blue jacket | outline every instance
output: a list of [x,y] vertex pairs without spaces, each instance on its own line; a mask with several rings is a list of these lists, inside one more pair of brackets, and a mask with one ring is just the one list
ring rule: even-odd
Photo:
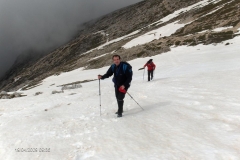
[[114,64],[112,64],[106,73],[106,74],[103,75],[101,79],[103,79],[108,78],[114,74],[113,80],[114,84],[114,86],[118,88],[122,85],[124,85],[126,90],[129,88],[132,80],[132,76],[133,74],[132,70],[132,66],[126,62],[119,62],[121,63],[117,66]]

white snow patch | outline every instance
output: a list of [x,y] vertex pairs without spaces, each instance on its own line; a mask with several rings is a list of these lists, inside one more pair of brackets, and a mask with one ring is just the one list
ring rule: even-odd
[[239,34],[240,32],[240,28],[236,29],[239,31],[234,34]]
[[221,27],[213,29],[212,31],[216,32],[223,31],[223,30],[233,28],[233,26],[228,26],[230,27]]
[[203,16],[202,17],[213,14],[214,13],[224,7],[223,5],[222,7],[220,7],[214,10]]
[[111,51],[113,52],[103,54],[99,56],[89,59],[88,61],[90,61],[100,58],[109,54],[112,54],[116,51]]
[[140,32],[142,30],[138,30],[136,31],[135,31],[129,34],[118,38],[107,42],[99,46],[84,53],[82,54],[86,54],[91,52],[95,50],[99,50],[104,48],[103,47],[116,42],[120,41],[124,39],[127,39],[136,34]]
[[208,30],[204,30],[200,32],[197,33],[201,33],[199,34],[204,33],[210,31]]
[[189,11],[192,9],[196,8],[200,8],[205,6],[211,3],[216,3],[222,0],[211,1],[209,0],[203,0],[199,2],[192,5],[178,10],[171,14],[170,14],[167,16],[158,21],[155,22],[149,25],[150,26],[155,24],[159,25],[172,19],[178,16],[179,15]]
[[[222,5],[216,9],[203,16],[202,17],[212,14],[221,9],[227,4],[231,3],[231,2],[235,0],[232,0]],[[218,2],[213,2],[215,3],[219,2],[217,1]]]
[[177,29],[181,28],[187,24],[179,24],[177,20],[176,22],[174,22],[162,27],[155,30],[153,30],[142,35],[130,41],[123,46],[123,47],[127,49],[133,47],[133,46],[142,45],[152,41],[153,40],[161,38],[159,37],[169,36],[174,33],[175,33]]

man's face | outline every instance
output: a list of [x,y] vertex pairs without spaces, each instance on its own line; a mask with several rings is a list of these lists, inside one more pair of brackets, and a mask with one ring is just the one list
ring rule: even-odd
[[120,61],[119,57],[113,57],[114,65],[115,63],[117,67],[120,63]]

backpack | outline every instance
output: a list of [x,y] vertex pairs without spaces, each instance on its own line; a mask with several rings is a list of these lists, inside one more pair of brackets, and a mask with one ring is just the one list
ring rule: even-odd
[[[128,66],[129,66],[129,71],[132,71],[132,67],[129,63],[125,62],[120,62],[122,63],[121,66],[122,64],[124,74],[125,74]],[[112,69],[113,74],[114,72],[114,70],[116,65],[114,63],[111,67]],[[113,76],[112,80],[114,84],[116,83],[115,74],[114,77]],[[117,72],[117,74],[116,77],[118,74]],[[120,68],[119,67],[119,69],[120,69]]]
[[[129,63],[125,62],[121,62],[122,64],[124,74],[125,74],[128,66],[129,66],[129,71],[132,71],[132,67]],[[115,65],[114,63],[111,67],[112,69],[113,74],[114,73]]]

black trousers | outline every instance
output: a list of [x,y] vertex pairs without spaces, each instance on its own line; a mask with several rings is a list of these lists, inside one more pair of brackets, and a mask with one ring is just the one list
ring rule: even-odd
[[153,78],[153,70],[148,70],[148,81],[150,81],[150,75],[151,77],[151,81]]
[[123,101],[124,97],[125,99],[125,94],[121,92],[119,92],[118,88],[120,87],[115,87],[115,95],[117,100],[118,106],[118,114],[122,114],[123,110],[124,99]]

